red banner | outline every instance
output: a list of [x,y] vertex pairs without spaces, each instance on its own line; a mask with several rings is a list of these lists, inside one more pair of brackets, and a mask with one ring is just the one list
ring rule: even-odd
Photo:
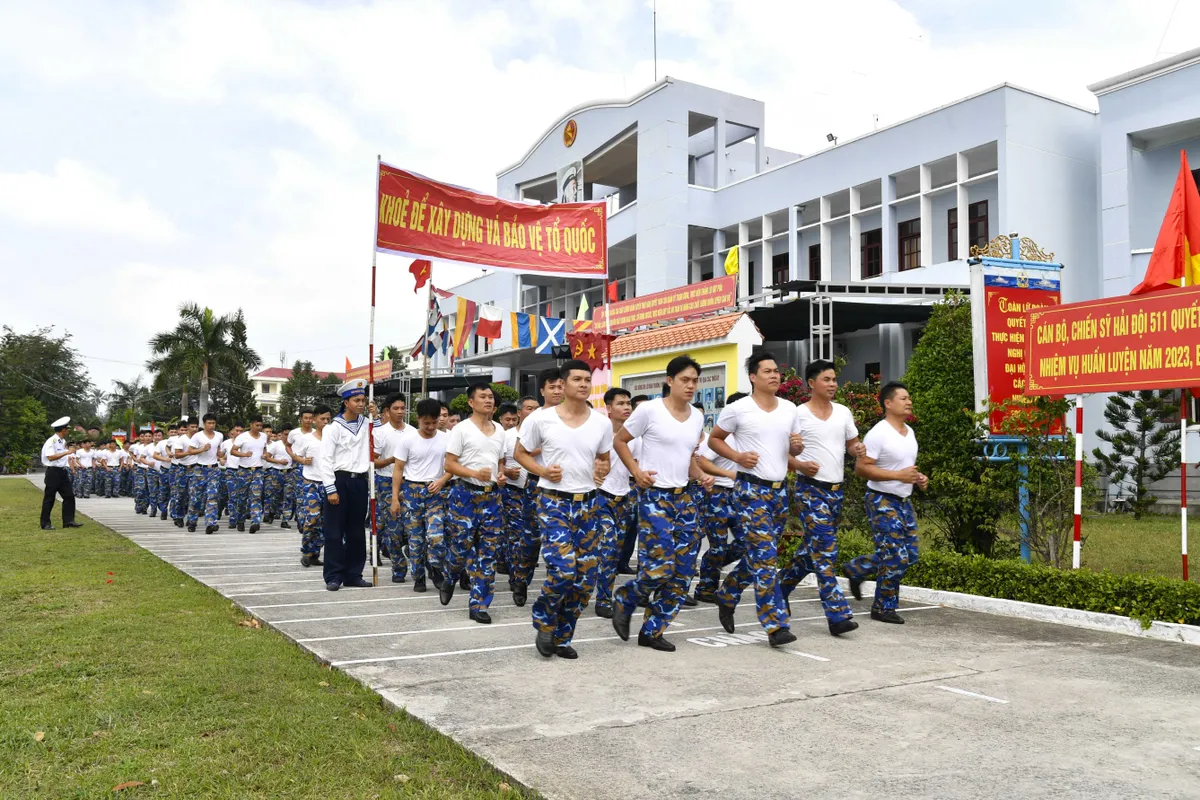
[[639,297],[634,299],[599,307],[593,311],[594,326],[598,330],[604,330],[606,313],[611,321],[610,326],[613,331],[630,329],[660,321],[683,319],[700,316],[734,305],[736,301],[737,276],[725,276],[719,278]]
[[476,266],[560,277],[604,278],[607,274],[607,216],[604,202],[564,204],[545,206],[511,202],[444,184],[386,165],[380,166],[378,199],[377,250],[417,258],[430,258]]
[[1188,287],[1152,293],[1096,300],[1031,311],[1028,316],[1028,342],[1026,350],[1027,394],[1040,395],[1183,388],[1200,385],[1200,287]]
[[[373,374],[374,380],[378,382],[389,380],[392,373],[392,360],[375,361]],[[370,365],[364,365],[362,366],[354,367],[346,373],[345,380],[347,381],[357,379],[369,380],[371,375]]]
[[[1041,289],[987,285],[985,289],[985,311],[986,353],[989,403],[995,409],[1002,404],[1018,402],[1026,396],[1026,315],[1030,310],[1059,305],[1061,297],[1058,289]],[[989,424],[991,433],[1001,433],[1007,412],[994,409],[990,415]]]

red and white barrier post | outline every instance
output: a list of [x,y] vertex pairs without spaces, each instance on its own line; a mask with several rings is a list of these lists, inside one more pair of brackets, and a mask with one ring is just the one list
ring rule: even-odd
[[1181,393],[1180,420],[1180,461],[1181,483],[1180,492],[1181,528],[1182,573],[1184,582],[1189,579],[1188,570],[1188,535],[1187,480],[1187,451],[1186,447],[1188,420],[1189,391],[1185,388]]
[[1072,569],[1079,569],[1081,565],[1081,528],[1082,494],[1083,442],[1083,396],[1079,395],[1076,400],[1075,419],[1075,476],[1074,499],[1073,543]]

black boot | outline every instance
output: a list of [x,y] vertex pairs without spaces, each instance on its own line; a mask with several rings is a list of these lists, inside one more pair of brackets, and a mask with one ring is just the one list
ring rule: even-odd
[[872,620],[893,624],[905,624],[905,620],[899,614],[894,611],[879,612],[872,610],[870,614]]
[[667,652],[673,652],[677,649],[674,644],[664,639],[660,636],[651,636],[643,632],[639,632],[637,643],[640,646],[647,647],[658,651]]
[[842,567],[843,574],[847,577],[850,591],[855,600],[862,600],[862,595],[861,586],[864,581],[860,578],[856,578],[849,573],[845,566]]
[[852,620],[845,620],[837,623],[829,623],[829,630],[831,635],[838,636],[855,630],[859,627],[858,623]]
[[781,628],[769,634],[768,640],[771,647],[780,647],[794,642],[797,640],[795,635],[791,633],[789,629]]

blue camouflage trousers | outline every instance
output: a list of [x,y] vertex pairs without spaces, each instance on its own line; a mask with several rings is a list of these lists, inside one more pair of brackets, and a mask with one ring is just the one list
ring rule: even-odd
[[[632,493],[612,498],[600,492],[596,499],[596,511],[599,540],[597,566],[594,586],[597,610],[602,607],[611,608],[616,574],[618,557],[624,537],[632,518],[634,501]],[[593,587],[589,586],[589,593]]]
[[91,493],[91,484],[93,479],[91,468],[83,467],[78,467],[72,471],[72,485],[73,491],[76,497],[85,498],[89,497]]
[[225,469],[223,476],[226,484],[226,505],[230,527],[234,527],[245,519],[243,476],[241,469],[234,467]]
[[293,463],[285,473],[283,520],[289,520],[298,519],[300,501],[302,476],[301,471],[301,465]]
[[[701,520],[702,530],[708,541],[708,547],[701,559],[696,591],[715,593],[719,587],[723,568],[737,561],[744,555],[745,540],[741,533],[741,517],[734,487],[714,486],[701,508]],[[732,544],[729,538],[732,533]]]
[[92,493],[102,496],[104,495],[104,477],[105,471],[100,465],[94,465],[91,469],[92,480],[91,487]]
[[[445,580],[456,582],[469,562],[468,573],[471,587],[469,605],[472,612],[483,611],[489,607],[493,597],[495,551],[502,541],[503,514],[498,488],[494,485],[478,490],[468,487],[463,481],[457,481],[450,492],[448,506],[450,527],[449,542],[446,547]],[[472,554],[475,534],[479,543]]]
[[754,583],[756,609],[759,622],[768,633],[789,628],[789,620],[777,582],[776,564],[778,540],[783,528],[787,505],[787,492],[786,481],[777,487],[759,485],[745,480],[738,480],[735,485],[735,502],[739,508],[741,519],[741,534],[745,555],[725,579],[717,593],[719,604],[732,608],[737,605],[745,588]]
[[[441,541],[446,509],[447,489],[431,496],[427,483],[403,481],[401,488],[401,515],[414,581],[425,580],[427,568],[441,569],[443,554]],[[393,553],[393,567],[397,554]]]
[[146,513],[148,507],[149,501],[148,487],[146,479],[148,469],[143,467],[135,467],[133,478],[133,495],[135,508],[135,512],[139,514]]
[[157,516],[159,512],[159,503],[161,495],[160,480],[160,471],[155,468],[146,469],[146,477],[148,514],[151,516]]
[[392,514],[390,508],[393,494],[392,487],[392,476],[375,473],[376,512],[376,532],[382,545],[389,555],[392,563],[392,576],[402,578],[407,577],[408,567],[403,551],[404,532],[400,518]]
[[242,504],[243,514],[241,521],[249,521],[251,525],[261,525],[263,519],[264,471],[264,467],[252,467],[248,468],[239,468],[239,472],[243,473],[240,477],[240,489],[244,499]]
[[159,481],[158,512],[160,516],[168,511],[172,495],[172,485],[173,477],[170,465],[160,468],[158,477]]
[[297,522],[301,537],[301,555],[318,556],[324,543],[323,510],[323,496],[320,482],[301,478],[298,488],[301,494],[297,509]]
[[[532,581],[534,566],[537,562],[540,538],[536,532],[538,527],[535,517],[536,495],[531,495],[527,487],[506,486],[501,489],[504,512],[506,544],[508,549],[507,562],[510,571],[509,582],[511,586],[528,586]],[[531,476],[526,479],[532,483],[536,479]]]
[[677,615],[695,571],[699,546],[698,513],[692,494],[686,488],[672,489],[651,488],[639,490],[639,560],[638,575],[615,591],[614,600],[626,615],[632,615],[641,600],[648,601],[641,632],[653,637],[661,635]]
[[819,593],[827,619],[832,624],[852,618],[851,610],[837,581],[836,570],[838,550],[837,531],[840,520],[844,495],[840,487],[834,490],[812,484],[801,477],[796,481],[795,500],[803,532],[798,546],[788,567],[780,572],[779,580],[783,597],[788,597],[799,583],[810,573],[816,574]]
[[119,479],[119,495],[127,497],[132,497],[133,493],[133,467],[124,466],[120,468]]
[[542,534],[542,557],[547,567],[546,579],[532,607],[533,626],[539,631],[552,634],[554,646],[570,645],[578,618],[588,602],[595,575],[599,552],[599,532],[596,522],[596,500],[594,492],[569,496],[555,495],[544,490],[538,493],[537,516]]
[[181,520],[185,517],[188,503],[188,480],[187,467],[180,464],[173,464],[170,468],[172,477],[171,486],[171,495],[169,515],[173,520]]
[[189,498],[189,505],[186,522],[190,526],[196,525],[199,517],[203,514],[205,526],[216,525],[219,505],[219,496],[220,472],[215,465],[193,465],[188,468]]
[[877,549],[873,554],[856,558],[845,565],[846,573],[858,580],[876,573],[876,590],[872,611],[879,613],[895,611],[898,606],[898,593],[901,582],[908,569],[917,562],[919,555],[916,520],[910,499],[867,489],[863,503]]
[[263,489],[262,504],[264,517],[274,519],[282,518],[284,506],[284,496],[286,480],[286,471],[267,466],[263,468]]

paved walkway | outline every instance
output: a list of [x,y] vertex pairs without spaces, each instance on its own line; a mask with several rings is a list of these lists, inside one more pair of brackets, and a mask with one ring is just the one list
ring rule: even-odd
[[1200,797],[1200,651],[1192,647],[942,608],[905,605],[906,626],[876,624],[867,617],[869,601],[851,603],[863,627],[843,639],[830,637],[811,588],[792,601],[798,643],[779,651],[768,648],[748,602],[738,608],[738,635],[724,635],[712,605],[684,610],[667,634],[680,650],[665,655],[617,640],[609,622],[586,610],[578,628],[579,661],[541,660],[534,651],[528,607],[516,608],[508,591],[496,592],[490,627],[468,621],[464,591],[442,608],[435,592],[415,594],[410,583],[328,593],[318,571],[299,566],[298,534],[269,526],[256,534],[189,534],[168,523],[133,514],[132,500],[80,500],[80,510],[239,604],[316,655],[470,748],[518,780],[553,798],[836,798]]

